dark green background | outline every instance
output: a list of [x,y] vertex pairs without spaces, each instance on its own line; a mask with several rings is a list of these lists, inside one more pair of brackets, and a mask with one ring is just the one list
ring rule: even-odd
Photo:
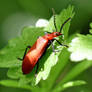
[[[35,21],[36,23],[37,19],[42,18],[49,19],[52,15],[51,8],[54,8],[56,12],[57,13],[58,13],[63,9],[68,7],[68,5],[73,5],[74,7],[75,15],[72,21],[70,29],[70,35],[75,32],[79,30],[79,32],[84,34],[88,33],[89,25],[89,24],[92,20],[92,0],[0,0],[0,48],[2,48],[7,44],[8,40],[17,36],[19,36],[20,33],[23,27],[33,25],[35,25]],[[76,87],[72,88],[72,91],[70,87],[67,91],[66,89],[65,92],[74,92],[73,91],[77,92],[81,92],[84,88],[84,91],[82,92],[91,92],[92,88],[91,89],[92,82],[91,77],[92,72],[91,69],[88,69],[88,70],[81,74],[77,79],[86,79],[84,80],[88,81],[88,85],[79,87]],[[27,92],[26,90],[14,88],[11,88],[0,86],[0,92],[10,92],[15,91]],[[0,80],[6,78],[6,75],[7,69],[0,69]]]

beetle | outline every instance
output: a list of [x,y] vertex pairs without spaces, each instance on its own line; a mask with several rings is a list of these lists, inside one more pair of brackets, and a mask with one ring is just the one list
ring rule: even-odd
[[[40,36],[31,48],[31,46],[27,46],[26,50],[25,48],[25,52],[23,58],[24,59],[18,58],[18,59],[23,61],[22,66],[22,70],[23,74],[28,74],[32,71],[36,64],[37,64],[37,67],[36,72],[37,74],[37,70],[38,68],[39,62],[38,62],[44,54],[49,46],[52,44],[53,53],[54,52],[56,52],[54,48],[53,41],[56,40],[58,44],[62,45],[60,46],[64,46],[69,47],[66,45],[64,45],[60,43],[57,39],[54,38],[62,35],[62,33],[61,32],[64,25],[65,24],[71,19],[70,17],[62,24],[59,32],[57,32],[57,30],[55,18],[55,12],[52,8],[54,19],[54,26],[56,30],[56,31],[51,32],[53,33],[49,32],[45,32],[45,35],[41,37]],[[29,50],[27,53],[27,49],[29,48]]]

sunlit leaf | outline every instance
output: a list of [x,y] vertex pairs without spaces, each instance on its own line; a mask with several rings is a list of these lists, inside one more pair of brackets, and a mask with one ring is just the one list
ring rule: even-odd
[[70,57],[72,61],[77,61],[75,62],[80,61],[85,59],[90,60],[92,60],[92,35],[88,34],[90,35],[81,35],[78,34],[78,36],[72,40],[71,44],[70,42],[70,48],[68,49],[71,53],[71,56]]

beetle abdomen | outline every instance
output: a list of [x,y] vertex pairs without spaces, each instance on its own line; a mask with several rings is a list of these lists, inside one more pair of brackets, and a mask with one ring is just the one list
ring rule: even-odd
[[38,61],[40,57],[41,57],[45,50],[47,45],[48,45],[48,40],[44,39],[43,37],[39,37],[35,43],[32,47],[28,52],[25,57],[22,64],[22,70],[24,74],[26,74],[30,73],[33,69],[35,65]]

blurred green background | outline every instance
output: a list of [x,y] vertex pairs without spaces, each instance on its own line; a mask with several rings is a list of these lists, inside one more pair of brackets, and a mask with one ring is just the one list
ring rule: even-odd
[[[20,33],[23,27],[28,26],[34,26],[36,21],[40,18],[42,18],[49,19],[52,15],[51,8],[54,8],[57,14],[63,9],[68,7],[68,5],[73,5],[74,7],[75,15],[71,23],[71,25],[69,33],[71,34],[77,31],[77,30],[81,30],[79,32],[84,34],[88,34],[89,24],[92,20],[92,0],[0,0],[0,49],[4,47],[7,43],[9,39],[13,38],[20,35]],[[84,92],[82,89],[85,89],[85,92],[90,92],[92,92],[91,90],[92,90],[91,86],[92,82],[91,78],[92,70],[90,69],[88,69],[88,70],[81,74],[79,78],[76,79],[85,79],[88,83],[88,85],[79,87],[70,88],[67,90],[64,91],[67,92],[74,92],[72,91],[79,92]],[[27,90],[20,89],[16,88],[10,88],[2,86],[0,86],[0,92],[10,92],[15,91],[23,92],[27,92]],[[0,80],[6,78],[6,75],[7,69],[0,69]]]

